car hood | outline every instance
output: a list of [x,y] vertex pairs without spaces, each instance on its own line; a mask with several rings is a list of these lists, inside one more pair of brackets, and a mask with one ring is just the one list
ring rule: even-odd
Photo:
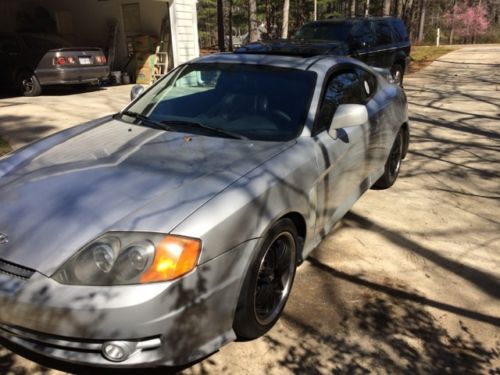
[[167,233],[203,204],[240,177],[287,148],[293,143],[258,142],[161,131],[111,120],[100,124],[87,126],[54,136],[21,150],[0,162],[0,232],[8,236],[8,243],[0,244],[0,258],[50,275],[84,245],[104,232],[111,230],[128,230]]

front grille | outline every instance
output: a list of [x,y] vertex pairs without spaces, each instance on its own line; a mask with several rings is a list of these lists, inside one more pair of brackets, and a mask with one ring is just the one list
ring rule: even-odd
[[25,279],[25,280],[31,278],[35,271],[25,267],[20,266],[10,262],[0,259],[0,273],[2,273],[20,278]]

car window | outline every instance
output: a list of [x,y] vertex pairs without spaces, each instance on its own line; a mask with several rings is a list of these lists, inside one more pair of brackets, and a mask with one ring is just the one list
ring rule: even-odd
[[0,53],[16,53],[20,52],[20,48],[18,43],[16,37],[12,35],[0,35]]
[[409,37],[405,26],[401,19],[395,19],[391,22],[392,28],[393,26],[394,33],[400,41],[405,41],[405,42],[409,41]]
[[351,23],[347,22],[326,22],[324,23],[313,23],[304,25],[293,37],[292,39],[309,40],[323,40],[336,41],[347,42],[349,38],[351,27]]
[[[198,63],[181,67],[176,75],[172,77],[168,76],[131,106],[128,110],[142,114],[157,122],[185,122],[196,123],[231,132],[254,140],[273,141],[288,141],[300,135],[305,122],[316,80],[316,73],[289,68],[280,68],[240,64]],[[186,131],[180,124],[175,130]]]
[[374,23],[377,45],[385,45],[393,43],[392,28],[391,28],[389,23],[385,21],[380,21]]
[[360,47],[364,44],[369,45],[373,44],[374,40],[374,35],[367,22],[355,22],[352,28],[350,36],[349,42],[355,44],[355,47]]
[[356,70],[346,70],[336,73],[331,77],[327,85],[322,102],[317,123],[316,129],[314,133],[320,132],[329,128],[335,113],[338,107],[343,104],[365,104],[367,95],[365,91],[364,84],[361,80]]

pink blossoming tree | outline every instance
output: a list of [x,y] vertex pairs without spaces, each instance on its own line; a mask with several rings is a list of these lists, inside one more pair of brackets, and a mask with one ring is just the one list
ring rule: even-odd
[[462,38],[466,41],[469,40],[475,42],[476,36],[484,34],[489,26],[489,21],[487,17],[487,12],[485,8],[482,4],[475,5],[477,6],[456,5],[444,15],[444,21],[447,26],[450,27],[450,45],[454,34]]

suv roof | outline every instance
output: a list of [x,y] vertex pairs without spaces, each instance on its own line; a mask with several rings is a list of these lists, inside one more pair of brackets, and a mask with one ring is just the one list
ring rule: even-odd
[[242,46],[234,51],[235,54],[254,54],[277,55],[287,56],[310,57],[321,55],[346,55],[347,51],[344,43],[335,41],[310,41],[306,42],[298,40],[292,40],[278,39],[280,40],[275,40],[255,42]]
[[393,20],[399,20],[403,21],[401,19],[397,17],[391,16],[364,17],[360,16],[347,18],[345,17],[340,17],[331,16],[331,17],[326,19],[309,22],[309,23],[330,22],[348,22],[365,21],[367,20],[372,21]]

